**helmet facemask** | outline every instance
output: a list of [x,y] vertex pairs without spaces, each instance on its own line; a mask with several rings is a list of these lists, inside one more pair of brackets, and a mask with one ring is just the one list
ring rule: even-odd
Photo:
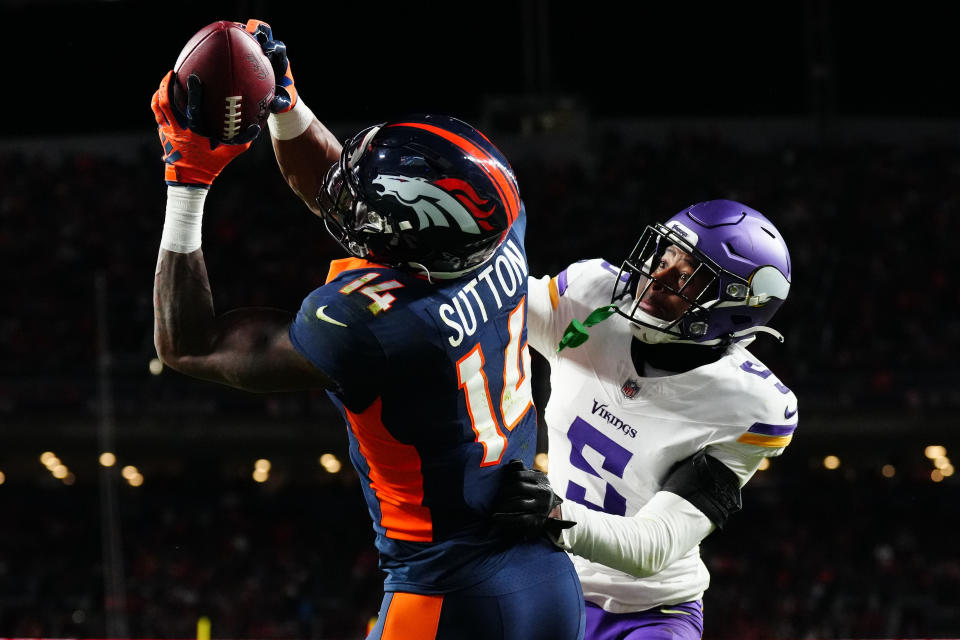
[[384,231],[385,220],[375,212],[368,208],[361,194],[354,168],[362,155],[368,143],[381,127],[373,126],[360,132],[347,142],[338,162],[330,166],[323,180],[323,184],[317,197],[317,204],[322,213],[322,218],[329,234],[351,255],[361,258],[367,257],[369,250],[363,238],[364,231],[377,232]]
[[[617,312],[631,322],[634,335],[643,342],[653,344],[676,341],[695,342],[707,332],[709,309],[719,301],[719,291],[722,269],[692,246],[674,229],[659,224],[647,227],[631,253],[623,263],[610,301],[617,306]],[[677,263],[685,262],[685,269],[680,271]]]

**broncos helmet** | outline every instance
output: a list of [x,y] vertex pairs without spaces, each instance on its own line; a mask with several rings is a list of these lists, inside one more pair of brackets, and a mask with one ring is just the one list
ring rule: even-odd
[[367,128],[346,141],[339,160],[327,172],[317,202],[328,231],[349,254],[398,268],[425,271],[430,277],[457,277],[479,266],[494,254],[522,209],[515,175],[506,158],[483,134],[464,122],[448,116],[417,115]]
[[[677,341],[710,345],[724,345],[753,337],[758,332],[767,332],[783,340],[779,333],[765,326],[787,297],[791,279],[791,261],[785,241],[775,226],[761,213],[740,203],[729,200],[713,200],[694,204],[669,219],[666,223],[647,226],[634,249],[623,263],[611,301],[619,313],[632,322],[635,336],[646,343]],[[652,287],[660,287],[682,298],[688,305],[678,318],[662,319],[643,310],[639,303]],[[693,271],[684,282],[665,281],[655,275],[669,247],[675,247],[690,255]]]

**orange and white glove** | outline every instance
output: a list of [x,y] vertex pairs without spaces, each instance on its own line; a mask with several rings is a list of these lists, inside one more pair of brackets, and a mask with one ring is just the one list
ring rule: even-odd
[[271,112],[268,118],[268,125],[273,139],[286,140],[298,137],[306,130],[315,119],[314,115],[299,97],[290,68],[286,45],[281,41],[274,39],[271,26],[267,23],[257,19],[249,19],[245,26],[246,31],[252,35],[260,45],[262,50],[271,63],[277,80],[274,99],[269,106]]
[[[161,249],[178,253],[191,253],[201,247],[201,233],[204,202],[213,181],[226,165],[248,148],[252,142],[234,145],[223,144],[195,133],[188,128],[189,118],[178,111],[170,100],[171,85],[175,80],[174,72],[170,71],[164,77],[151,102],[163,150],[164,174],[167,185],[166,215],[160,245]],[[195,75],[188,82],[188,105],[199,105],[199,88]]]
[[[208,188],[226,165],[249,148],[251,141],[240,144],[223,144],[193,132],[188,127],[187,118],[177,110],[170,100],[170,91],[175,78],[173,71],[169,71],[162,80],[159,88],[153,96],[151,106],[154,113],[163,150],[164,174],[167,184],[193,187]],[[201,89],[194,83],[188,83],[188,91],[194,95],[193,99],[188,97],[188,104],[194,104],[197,99],[195,93]]]

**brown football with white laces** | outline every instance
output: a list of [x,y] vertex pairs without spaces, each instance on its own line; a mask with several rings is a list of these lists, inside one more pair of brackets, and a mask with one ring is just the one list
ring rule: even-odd
[[275,84],[274,71],[255,38],[238,23],[223,20],[208,25],[192,36],[181,52],[175,65],[176,81],[173,90],[173,101],[182,114],[187,112],[187,80],[192,74],[198,76],[202,88],[199,114],[195,114],[193,129],[198,133],[225,143],[238,142],[254,123],[265,129],[270,103],[274,99]]

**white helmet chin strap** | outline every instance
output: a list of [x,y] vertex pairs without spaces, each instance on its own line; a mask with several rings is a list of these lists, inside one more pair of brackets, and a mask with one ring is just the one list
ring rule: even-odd
[[634,337],[643,342],[649,344],[660,344],[675,341],[680,338],[663,330],[671,324],[671,322],[657,318],[647,313],[640,309],[635,308],[631,310],[631,317],[651,326],[645,326],[636,322],[631,322],[631,331]]
[[631,323],[631,331],[633,336],[637,339],[647,344],[661,344],[669,342],[674,342],[678,340],[677,336],[653,328]]
[[631,332],[634,337],[647,344],[662,344],[668,342],[712,346],[720,344],[728,338],[745,346],[754,341],[757,333],[766,333],[771,335],[780,342],[784,343],[784,337],[778,331],[766,326],[756,326],[732,333],[725,337],[711,340],[701,341],[687,340],[663,330],[672,323],[658,318],[637,309],[633,313],[633,317],[651,326],[646,326],[631,321]]
[[[568,347],[574,348],[584,343],[589,337],[588,328],[600,323],[618,312],[627,317],[632,335],[640,341],[651,345],[668,343],[679,344],[692,344],[704,346],[715,346],[732,342],[745,346],[751,344],[756,338],[756,334],[763,332],[772,335],[782,343],[784,339],[782,335],[774,329],[764,326],[755,326],[714,339],[699,341],[683,338],[668,331],[673,322],[657,318],[635,307],[631,316],[623,312],[623,305],[610,304],[594,310],[581,322],[576,319],[572,320],[566,329],[558,345],[558,352]],[[645,326],[639,322],[647,323],[651,326]]]
[[755,326],[740,331],[731,333],[724,337],[696,343],[703,345],[716,345],[720,344],[728,339],[732,342],[739,344],[742,346],[747,346],[755,340],[758,333],[766,333],[771,335],[781,343],[784,343],[784,337],[777,331],[769,327],[763,326]]
[[730,335],[734,338],[738,338],[755,334],[761,332],[769,334],[776,338],[781,343],[785,342],[783,335],[777,331],[767,326],[755,326],[744,330],[736,332]]

